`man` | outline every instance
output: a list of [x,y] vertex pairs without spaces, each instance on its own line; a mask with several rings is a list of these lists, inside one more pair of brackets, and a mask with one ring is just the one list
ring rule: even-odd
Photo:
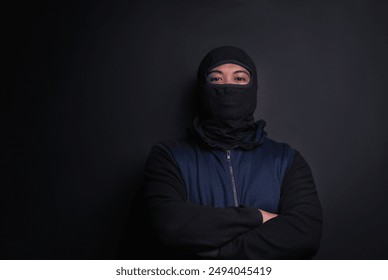
[[204,57],[199,67],[197,80],[198,92],[198,113],[186,139],[161,143],[153,147],[147,163],[146,172],[145,193],[153,225],[162,243],[175,253],[188,258],[255,259],[289,259],[310,258],[316,253],[320,241],[322,221],[320,204],[310,168],[300,154],[286,144],[276,142],[266,137],[264,120],[255,122],[253,115],[256,108],[257,80],[255,64],[244,51],[235,47],[227,46],[214,49]]

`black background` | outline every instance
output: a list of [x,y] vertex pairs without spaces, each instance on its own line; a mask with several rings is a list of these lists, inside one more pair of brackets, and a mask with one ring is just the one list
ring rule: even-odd
[[135,194],[141,187],[145,161],[152,145],[161,140],[182,137],[194,114],[195,75],[200,60],[210,49],[223,45],[234,45],[245,49],[258,65],[259,99],[256,117],[266,119],[269,136],[277,141],[286,142],[301,152],[313,169],[324,212],[324,231],[317,259],[388,259],[388,224],[387,119],[388,1],[271,1],[215,0],[208,1],[79,1],[75,4],[63,1],[17,3],[3,9],[8,14],[3,35],[3,46],[10,48],[2,55],[12,62],[5,67],[8,86],[2,88],[1,111],[1,258],[6,259],[131,259],[151,257],[152,243],[141,222],[143,209]]

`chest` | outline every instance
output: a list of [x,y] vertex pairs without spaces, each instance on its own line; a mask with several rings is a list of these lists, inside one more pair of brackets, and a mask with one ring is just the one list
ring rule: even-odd
[[271,150],[263,148],[252,151],[238,150],[193,150],[183,156],[175,156],[186,187],[188,201],[197,204],[218,207],[241,206],[258,208],[272,212],[277,212],[281,191],[281,186],[287,164],[286,159],[281,153],[275,153]]

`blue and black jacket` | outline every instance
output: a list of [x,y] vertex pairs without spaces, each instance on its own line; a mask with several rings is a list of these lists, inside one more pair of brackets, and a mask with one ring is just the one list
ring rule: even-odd
[[[311,171],[307,163],[299,153],[285,144],[276,142],[268,138],[262,128],[266,124],[257,126],[257,134],[253,145],[243,145],[226,148],[208,141],[200,132],[183,140],[174,142],[163,142],[154,146],[147,162],[145,192],[153,225],[162,243],[166,244],[169,252],[189,258],[254,259],[297,259],[311,258],[317,251],[320,240],[322,224],[321,208]],[[264,224],[259,209],[279,214]]]

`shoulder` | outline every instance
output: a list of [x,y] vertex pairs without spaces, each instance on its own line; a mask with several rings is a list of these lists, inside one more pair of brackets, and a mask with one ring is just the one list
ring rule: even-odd
[[267,151],[269,155],[279,156],[286,157],[290,159],[293,159],[296,153],[296,150],[292,148],[289,144],[282,142],[278,142],[270,138],[266,137],[265,141],[263,143],[262,147]]
[[189,138],[182,138],[184,139],[172,140],[164,140],[159,142],[153,146],[151,151],[151,155],[157,155],[161,156],[166,157],[175,161],[181,158],[186,158],[190,156],[195,154],[198,149],[200,149],[199,145],[193,140]]
[[293,174],[296,172],[302,171],[306,173],[312,173],[308,163],[298,150],[297,150],[292,147],[287,143],[282,142],[278,142],[270,138],[266,138],[266,141],[262,144],[267,146],[267,151],[268,151],[267,155],[272,156],[273,159],[279,161],[283,163],[284,170],[288,175]]
[[195,145],[190,139],[184,138],[183,139],[173,140],[167,140],[161,141],[155,145],[154,145],[153,149],[155,149],[163,151],[169,154],[179,152],[177,151],[182,151],[192,149]]

